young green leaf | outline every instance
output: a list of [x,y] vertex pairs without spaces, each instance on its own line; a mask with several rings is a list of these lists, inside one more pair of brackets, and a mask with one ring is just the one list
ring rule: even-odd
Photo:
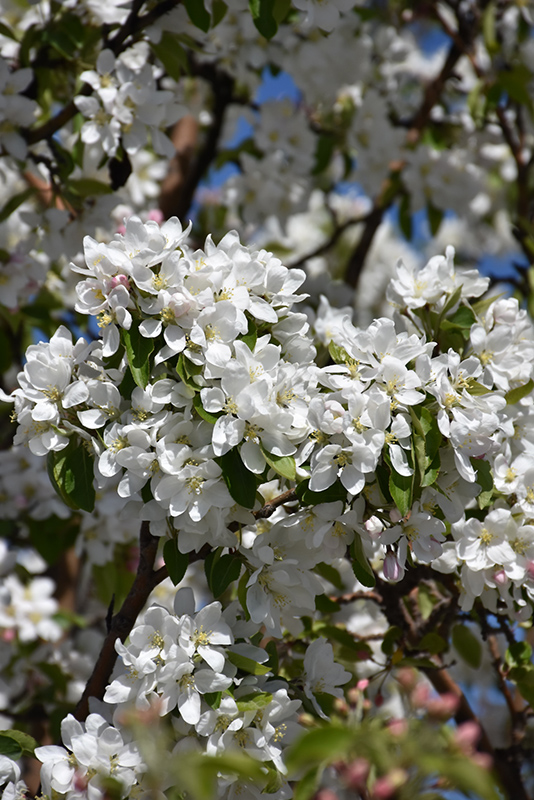
[[150,356],[154,348],[154,340],[151,338],[143,337],[140,333],[137,325],[133,322],[129,331],[121,327],[121,338],[125,348],[131,374],[136,384],[142,388],[145,389],[149,381],[151,368],[150,360]]
[[178,585],[183,578],[187,569],[189,562],[189,558],[188,554],[183,554],[178,550],[177,540],[173,538],[165,542],[163,549],[163,558],[173,585]]
[[75,509],[81,509],[88,512],[92,512],[95,504],[94,473],[93,457],[84,446],[79,444],[73,436],[66,448],[60,451],[49,451],[47,460],[48,475],[55,490],[68,507]]
[[292,481],[296,481],[296,466],[294,458],[290,456],[280,456],[270,453],[261,446],[261,450],[268,465],[278,474]]
[[256,476],[247,469],[243,463],[238,448],[234,448],[226,454],[216,459],[222,470],[222,474],[232,498],[240,505],[251,510],[254,506],[256,497]]
[[452,642],[455,648],[463,660],[471,667],[475,669],[479,669],[482,658],[482,647],[479,640],[468,626],[459,624],[452,629]]

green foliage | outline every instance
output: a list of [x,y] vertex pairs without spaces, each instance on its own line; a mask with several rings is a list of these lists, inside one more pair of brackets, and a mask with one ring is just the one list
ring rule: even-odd
[[163,548],[163,558],[169,574],[170,579],[175,586],[179,584],[184,576],[189,563],[189,555],[181,553],[178,548],[177,538],[173,538],[166,541]]
[[154,349],[154,340],[141,335],[138,325],[133,321],[129,331],[121,327],[121,339],[125,348],[130,372],[135,383],[142,388],[145,389],[149,381],[151,368],[150,360],[150,356]]
[[249,0],[249,6],[255,26],[263,37],[270,39],[275,35],[278,29],[278,22],[275,16],[276,0]]
[[376,584],[376,577],[365,555],[360,537],[356,534],[351,546],[352,566],[354,574],[361,584],[369,588],[373,588]]
[[222,555],[222,548],[218,548],[209,553],[204,562],[204,567],[208,585],[215,598],[220,597],[227,588],[233,583],[239,580],[242,566],[242,562],[241,558],[229,553]]
[[292,481],[296,481],[296,466],[294,458],[290,456],[278,456],[269,452],[261,445],[261,450],[266,462],[276,473],[285,478]]
[[347,491],[343,486],[339,480],[326,489],[318,492],[314,492],[308,489],[309,480],[303,480],[296,488],[296,494],[302,505],[306,506],[339,501],[345,501],[347,497]]
[[80,509],[90,512],[94,509],[95,500],[93,455],[88,452],[89,451],[72,436],[67,446],[62,450],[49,452],[47,460],[48,474],[52,484],[57,493],[66,505],[73,509]]
[[474,669],[479,669],[482,659],[482,647],[479,640],[467,625],[457,624],[452,631],[452,642],[459,655],[468,665]]
[[223,477],[230,493],[235,502],[248,509],[252,509],[255,503],[256,497],[256,476],[247,469],[243,463],[238,449],[235,447],[224,455],[216,459],[217,462],[221,468]]

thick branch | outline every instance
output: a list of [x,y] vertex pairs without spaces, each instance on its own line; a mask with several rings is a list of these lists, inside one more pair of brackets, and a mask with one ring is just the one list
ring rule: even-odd
[[124,642],[133,627],[151,592],[166,576],[159,571],[155,573],[153,569],[158,547],[158,539],[150,534],[148,521],[141,524],[140,539],[140,555],[137,573],[133,584],[120,610],[112,619],[111,624],[92,674],[89,679],[82,696],[76,707],[74,714],[78,720],[84,720],[89,712],[89,698],[94,697],[98,699],[102,699],[116,660],[115,642],[117,638]]
[[191,69],[193,74],[206,80],[211,84],[213,99],[212,115],[213,120],[205,136],[204,142],[197,152],[195,157],[188,158],[194,143],[191,138],[187,145],[187,151],[183,153],[177,152],[177,159],[174,163],[174,169],[178,169],[163,187],[160,199],[160,207],[166,217],[177,215],[185,224],[197,188],[215,158],[227,108],[234,100],[234,80],[229,74],[211,64],[197,64],[192,60]]
[[[161,17],[168,13],[175,7],[180,4],[181,0],[161,0],[148,12],[139,18],[138,13],[143,3],[138,0],[134,4],[131,12],[125,23],[108,45],[115,55],[119,54],[132,44],[132,37],[156,22]],[[53,117],[37,128],[23,132],[26,140],[29,145],[51,137],[74,117],[78,110],[72,99],[64,108]],[[93,90],[89,84],[84,84],[77,95],[90,95]]]

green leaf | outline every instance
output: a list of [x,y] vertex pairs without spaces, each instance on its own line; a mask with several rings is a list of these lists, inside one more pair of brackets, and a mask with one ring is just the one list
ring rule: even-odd
[[532,657],[532,648],[530,644],[524,640],[520,642],[514,642],[507,650],[505,656],[505,661],[510,667],[514,667],[526,665],[530,665]]
[[269,666],[272,673],[276,675],[279,669],[279,659],[277,645],[275,640],[271,639],[267,643],[265,647],[266,652],[269,654],[269,659],[267,663]]
[[494,486],[490,463],[482,459],[470,458],[471,464],[476,471],[476,483],[480,486],[481,491],[477,496],[477,502],[480,509],[486,508],[491,502],[493,495]]
[[154,348],[154,339],[142,336],[136,323],[133,323],[129,331],[121,327],[121,338],[124,345],[131,374],[136,384],[142,388],[145,389],[149,381],[151,368],[150,360],[150,356]]
[[218,418],[223,415],[224,412],[218,412],[216,415],[208,411],[203,407],[201,397],[199,393],[196,393],[193,398],[193,406],[200,417],[206,421],[214,425]]
[[399,214],[398,216],[400,229],[404,236],[408,241],[412,241],[413,231],[411,208],[410,195],[407,193],[402,196],[399,208]]
[[93,565],[93,576],[98,598],[107,608],[113,599],[115,609],[120,608],[132,586],[135,576],[129,569],[124,560],[119,562],[117,558],[117,563],[110,561],[104,565]]
[[440,653],[447,649],[447,642],[438,634],[432,631],[431,631],[422,638],[418,645],[418,649],[422,651],[426,651],[433,655]]
[[413,484],[413,476],[403,476],[398,473],[392,468],[389,480],[389,488],[393,501],[397,507],[402,517],[405,517],[412,506],[413,502],[412,488]]
[[314,766],[300,778],[296,783],[293,796],[293,800],[309,800],[316,795],[318,787],[321,768],[320,766]]
[[[455,290],[449,298],[443,308],[441,312],[439,317],[439,321],[455,306],[459,301],[461,297],[462,291],[462,286],[460,285]],[[438,321],[438,327],[439,323]]]
[[294,481],[296,480],[296,466],[294,458],[290,456],[278,456],[268,452],[261,444],[260,446],[262,452],[267,463],[276,473],[289,480]]
[[529,88],[529,85],[532,79],[532,72],[526,64],[522,63],[518,63],[508,69],[501,69],[498,74],[498,80],[497,84],[511,99],[524,106],[532,112],[533,103]]
[[457,624],[452,631],[452,642],[455,648],[463,660],[471,667],[475,669],[479,669],[482,659],[482,648],[479,639],[475,636],[470,628],[465,625]]
[[[33,756],[35,748],[38,746],[38,742],[30,735],[21,731],[11,729],[0,731],[0,737],[4,737],[11,738],[19,747],[22,751],[22,754],[26,756]],[[3,755],[7,755],[2,751],[1,751]]]
[[335,143],[334,137],[330,134],[321,134],[318,138],[315,153],[315,164],[311,175],[318,175],[324,171],[328,166],[334,153]]
[[257,326],[252,318],[248,320],[248,330],[246,334],[242,335],[241,339],[247,346],[251,351],[253,351],[257,341]]
[[325,594],[320,594],[315,596],[315,606],[316,610],[324,614],[331,614],[336,612],[340,610],[341,608],[340,604],[331,599]]
[[1,34],[17,42],[17,38],[12,30],[6,23],[2,22],[0,22],[0,34]]
[[339,591],[344,591],[344,585],[338,570],[330,564],[323,562],[321,562],[315,566],[314,571],[335,586]]
[[160,60],[169,76],[178,82],[183,74],[189,72],[189,66],[187,54],[176,36],[171,33],[164,31],[158,44],[151,43],[151,47],[156,56]]
[[401,638],[403,633],[401,628],[397,626],[391,626],[384,636],[381,646],[381,650],[385,655],[390,656],[397,650],[397,643]]
[[347,491],[343,486],[339,480],[326,489],[318,492],[314,492],[308,489],[309,480],[304,480],[296,488],[296,493],[298,498],[303,505],[316,505],[326,503],[335,502],[339,500],[345,502],[347,497]]
[[348,364],[354,361],[345,349],[331,341],[328,345],[328,350],[331,357],[333,361],[337,364]]
[[235,700],[240,713],[251,711],[258,711],[264,708],[270,704],[273,698],[272,694],[268,692],[258,692],[254,693],[250,693]]
[[204,693],[203,698],[206,702],[212,709],[216,709],[220,707],[220,703],[222,698],[222,691],[218,691],[220,692]]
[[466,388],[469,394],[476,396],[481,396],[488,393],[493,390],[489,389],[472,377],[468,379]]
[[365,555],[360,537],[356,535],[351,545],[352,565],[353,572],[361,584],[369,588],[373,588],[376,584],[376,577]]
[[0,736],[6,736],[16,742],[21,749],[24,756],[33,756],[33,752],[38,745],[34,738],[28,733],[24,733],[21,731],[12,730],[11,728],[7,731],[0,731]]
[[297,740],[297,742],[284,752],[287,756],[286,763],[290,774],[305,768],[311,764],[315,765],[333,760],[343,760],[344,755],[349,752],[353,744],[354,732],[348,727],[335,727],[331,725],[317,729],[313,729]]
[[229,491],[232,497],[237,503],[245,508],[251,509],[254,507],[256,496],[256,476],[247,469],[243,463],[238,448],[234,448],[224,455],[215,459],[221,468],[223,477],[227,485]]
[[179,584],[185,575],[189,562],[189,555],[181,553],[178,548],[177,540],[174,538],[166,541],[163,548],[163,558],[169,574],[170,579],[175,586]]
[[470,329],[477,321],[473,310],[467,306],[461,305],[452,315],[442,322],[442,326],[446,324],[459,328]]
[[225,651],[229,661],[237,668],[246,673],[254,675],[265,675],[271,672],[271,666],[264,666],[249,658],[229,650]]
[[[198,372],[194,372],[195,365],[186,358],[182,352],[177,360],[176,370],[179,376],[186,385],[195,392],[201,392],[201,386],[193,379]],[[202,368],[200,366],[199,371],[200,372]]]
[[518,402],[522,399],[530,394],[534,388],[534,380],[530,379],[527,383],[519,387],[509,390],[505,395],[506,403],[512,405]]
[[28,188],[12,196],[4,205],[0,211],[0,222],[2,222],[12,215],[17,208],[34,194],[35,189]]
[[210,29],[211,23],[211,18],[204,5],[204,0],[184,0],[184,4],[189,17],[192,23],[197,27],[204,32],[206,32]]
[[215,598],[219,597],[228,587],[232,583],[239,580],[242,566],[241,558],[229,553],[221,556],[221,548],[219,548],[208,555],[205,561],[205,569],[208,585]]
[[444,211],[434,206],[432,202],[428,201],[426,206],[428,222],[432,236],[436,236],[443,220],[444,215]]
[[5,732],[0,732],[0,754],[16,761],[22,757],[23,753],[22,747],[19,744],[14,738],[8,735],[10,731]]
[[67,447],[60,451],[49,451],[47,459],[48,474],[54,488],[65,504],[72,509],[82,509],[88,512],[92,512],[95,504],[94,473],[93,457],[88,451],[84,445],[72,437]]
[[56,564],[61,554],[74,545],[80,529],[75,517],[65,520],[53,515],[44,520],[28,520],[30,541],[37,551],[46,561],[50,565]]
[[420,584],[418,590],[417,600],[422,619],[426,620],[430,617],[437,599],[435,597],[430,591],[428,587],[424,584]]
[[260,34],[267,39],[271,39],[276,33],[278,28],[278,24],[274,16],[275,0],[249,0],[249,6],[253,19],[255,25]]
[[105,195],[113,193],[113,189],[109,184],[90,178],[79,178],[81,179],[70,180],[68,183],[68,190],[82,197],[99,196]]
[[214,28],[222,21],[227,12],[228,8],[224,0],[213,0],[212,5],[212,14],[211,27]]

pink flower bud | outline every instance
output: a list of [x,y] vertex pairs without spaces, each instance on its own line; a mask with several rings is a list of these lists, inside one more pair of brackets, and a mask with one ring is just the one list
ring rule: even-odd
[[528,578],[533,579],[534,581],[534,561],[529,561],[526,569]]
[[424,683],[420,682],[415,687],[411,695],[411,701],[413,705],[417,708],[426,708],[430,698],[430,689],[428,685]]
[[128,279],[126,275],[122,274],[119,274],[111,278],[110,283],[110,288],[113,289],[120,285],[125,287],[129,292],[130,288],[130,284]]
[[12,642],[16,637],[16,632],[14,628],[8,628],[3,631],[1,635],[1,639],[5,642]]
[[464,751],[473,749],[478,741],[481,732],[480,727],[475,721],[468,721],[458,726],[454,738],[457,745]]
[[385,776],[378,778],[374,784],[371,796],[374,800],[388,800],[396,791],[401,786],[406,782],[408,776],[404,769],[393,769]]
[[341,772],[341,776],[347,787],[349,789],[360,791],[365,789],[367,780],[370,770],[370,765],[366,758],[357,758],[349,764],[344,766],[343,770]]
[[155,221],[159,224],[162,225],[161,224],[164,220],[164,216],[161,210],[159,209],[153,209],[148,212],[148,219],[151,220]]
[[395,524],[399,523],[403,517],[399,510],[396,507],[389,512],[389,516],[392,523]]
[[494,573],[494,579],[495,583],[499,586],[504,586],[508,583],[508,579],[506,574],[504,570],[500,569]]
[[384,560],[383,569],[384,577],[388,580],[395,582],[399,581],[403,577],[404,571],[399,562],[396,555],[392,552],[388,552]]
[[363,691],[368,688],[370,680],[365,678],[366,679],[361,679],[357,682],[356,687],[358,690]]
[[320,790],[315,796],[315,800],[339,800],[339,796],[333,791],[330,789],[326,788]]
[[402,736],[406,734],[408,730],[408,723],[406,719],[393,719],[388,722],[388,728],[389,732],[396,736]]
[[428,713],[433,717],[443,720],[449,719],[451,717],[456,713],[459,703],[459,699],[454,693],[446,693],[437,698],[429,701],[427,705]]

